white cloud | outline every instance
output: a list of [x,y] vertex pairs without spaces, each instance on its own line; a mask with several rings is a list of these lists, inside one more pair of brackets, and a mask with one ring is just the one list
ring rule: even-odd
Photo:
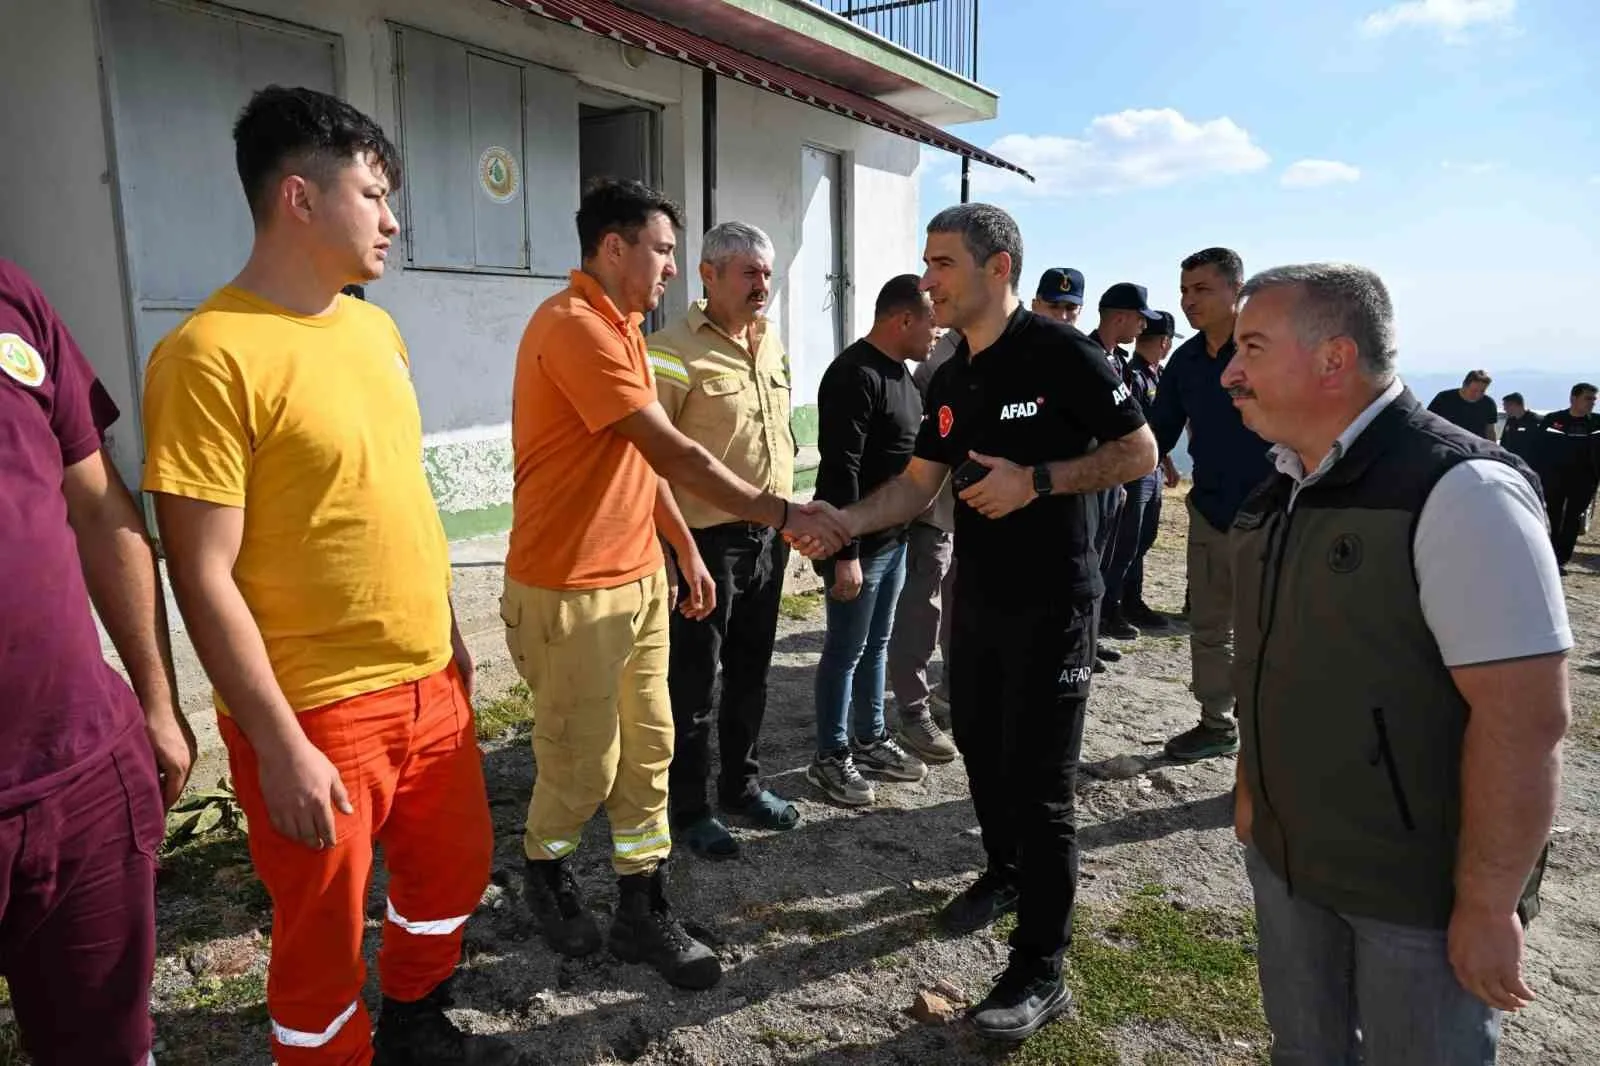
[[1361,173],[1357,167],[1337,161],[1312,159],[1296,161],[1286,168],[1279,181],[1284,187],[1298,189],[1315,188],[1338,184],[1353,183],[1360,179]]
[[[1052,198],[1163,187],[1210,175],[1246,173],[1263,169],[1271,160],[1246,131],[1226,116],[1196,123],[1174,109],[1131,109],[1093,119],[1082,136],[1009,134],[992,143],[990,151],[1028,170],[1038,181],[1033,186],[1015,175],[982,167],[973,169],[974,191]],[[954,178],[945,178],[947,186],[954,188]]]
[[1362,28],[1368,35],[1379,36],[1401,29],[1419,27],[1437,30],[1450,40],[1458,40],[1466,30],[1475,25],[1509,24],[1515,15],[1516,0],[1406,0],[1368,15],[1362,22]]

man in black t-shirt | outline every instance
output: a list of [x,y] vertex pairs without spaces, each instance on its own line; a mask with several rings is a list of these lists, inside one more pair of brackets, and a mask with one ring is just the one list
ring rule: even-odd
[[[874,804],[876,792],[863,773],[891,780],[920,782],[928,766],[887,731],[883,714],[887,650],[906,565],[906,522],[855,538],[830,559],[815,564],[829,590],[824,644],[815,679],[817,751],[806,777],[830,799],[848,807]],[[818,394],[820,460],[814,498],[844,508],[903,471],[911,458],[922,417],[922,399],[907,363],[926,359],[936,336],[931,306],[916,274],[894,277],[879,291],[872,330],[837,356],[823,375]],[[942,737],[930,716],[924,726]]]
[[[989,861],[985,873],[946,906],[940,921],[952,933],[972,933],[1016,908],[1010,965],[972,1015],[979,1034],[998,1040],[1021,1041],[1071,1003],[1060,972],[1069,940],[1078,864],[1073,793],[1094,655],[1096,599],[1102,586],[1092,542],[1094,493],[1141,477],[1156,466],[1156,445],[1136,402],[1096,345],[1075,328],[1047,320],[1021,307],[1017,294],[1022,247],[1016,224],[1003,210],[982,203],[943,210],[929,225],[923,281],[939,324],[962,331],[964,342],[930,382],[914,456],[904,472],[837,516],[853,535],[896,526],[921,514],[955,470],[957,586],[953,609],[950,711]],[[801,536],[795,544],[810,556],[827,550]]]
[[1574,553],[1576,542],[1582,530],[1585,513],[1594,499],[1600,479],[1600,416],[1595,416],[1596,386],[1583,381],[1571,389],[1569,409],[1551,413],[1543,419],[1535,454],[1535,469],[1541,479],[1555,554],[1563,574]]
[[1497,408],[1493,399],[1485,394],[1493,380],[1486,370],[1473,370],[1467,374],[1460,389],[1442,391],[1435,396],[1428,406],[1428,410],[1465,430],[1493,441],[1498,420]]

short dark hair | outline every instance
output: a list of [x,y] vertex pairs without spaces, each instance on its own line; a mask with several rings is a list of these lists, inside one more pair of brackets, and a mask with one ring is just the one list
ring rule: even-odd
[[1466,375],[1463,381],[1462,387],[1466,387],[1480,382],[1487,387],[1492,384],[1492,379],[1488,372],[1480,369],[1471,371]]
[[920,314],[928,310],[927,299],[922,290],[920,276],[913,274],[903,274],[894,277],[884,284],[876,299],[874,311],[875,319],[880,320],[904,312]]
[[638,181],[629,179],[600,178],[591,182],[585,190],[576,217],[576,222],[582,258],[586,260],[598,254],[603,238],[612,233],[620,234],[629,244],[637,242],[639,231],[649,223],[650,216],[658,213],[666,216],[674,228],[682,228],[681,211],[677,204],[663,194]]
[[1238,288],[1244,283],[1244,267],[1242,259],[1236,251],[1223,247],[1210,247],[1190,255],[1181,262],[1181,271],[1190,271],[1209,264],[1215,266],[1231,287]]
[[1526,405],[1523,395],[1519,392],[1506,393],[1502,400],[1502,404],[1517,404],[1525,407]]
[[1023,266],[1023,244],[1020,230],[1012,216],[999,207],[982,203],[968,203],[949,207],[937,213],[927,226],[927,233],[959,233],[968,251],[979,266],[984,266],[996,253],[1007,252],[1011,258],[1010,288],[1014,291],[1018,288]]
[[1592,393],[1600,392],[1595,385],[1585,382],[1581,382],[1573,386],[1571,393],[1571,398],[1575,399],[1582,395]]
[[1297,298],[1292,312],[1301,345],[1307,349],[1337,336],[1351,339],[1356,345],[1359,359],[1372,377],[1385,382],[1392,378],[1397,357],[1393,305],[1386,287],[1374,272],[1352,264],[1336,263],[1314,263],[1277,267],[1255,274],[1239,291],[1245,301],[1263,290],[1282,287],[1294,289]]
[[266,215],[276,183],[294,169],[321,186],[359,154],[370,155],[388,180],[392,191],[400,188],[402,176],[399,153],[377,122],[335,96],[310,89],[271,85],[254,93],[233,127],[236,166],[253,218],[260,222]]

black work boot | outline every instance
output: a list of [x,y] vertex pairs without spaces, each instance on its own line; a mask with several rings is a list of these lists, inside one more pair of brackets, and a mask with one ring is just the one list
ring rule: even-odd
[[994,989],[972,1010],[971,1017],[978,1034],[984,1038],[1005,1042],[1023,1041],[1069,1007],[1073,999],[1057,967],[1032,960],[1022,960],[1013,955],[1007,969],[1000,974]]
[[527,1060],[509,1044],[494,1037],[464,1035],[444,1013],[451,1004],[450,983],[448,979],[420,1002],[406,1003],[384,996],[374,1038],[374,1066],[522,1066]]
[[1015,910],[1018,902],[1018,891],[1013,874],[988,867],[973,884],[950,900],[940,913],[938,923],[947,934],[958,936],[968,935],[992,924],[1005,914]]
[[1141,632],[1127,620],[1119,606],[1107,604],[1104,608],[1099,631],[1101,636],[1113,639],[1128,640],[1137,639]]
[[580,957],[595,953],[601,945],[601,936],[593,917],[584,905],[567,859],[551,860],[528,860],[525,865],[525,896],[528,907],[540,924],[544,940],[553,951],[568,957]]
[[721,963],[709,947],[692,938],[672,914],[664,894],[663,868],[658,866],[653,873],[619,876],[620,903],[610,930],[609,947],[613,955],[626,962],[642,962],[654,965],[669,983],[688,990],[708,990],[721,979]]

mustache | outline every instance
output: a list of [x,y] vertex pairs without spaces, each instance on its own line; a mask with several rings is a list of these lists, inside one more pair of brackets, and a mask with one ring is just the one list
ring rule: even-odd
[[756,290],[752,290],[747,297],[747,302],[754,303],[765,303],[768,294],[764,291]]
[[1255,398],[1255,392],[1242,384],[1226,388],[1226,390],[1231,399],[1248,399]]

